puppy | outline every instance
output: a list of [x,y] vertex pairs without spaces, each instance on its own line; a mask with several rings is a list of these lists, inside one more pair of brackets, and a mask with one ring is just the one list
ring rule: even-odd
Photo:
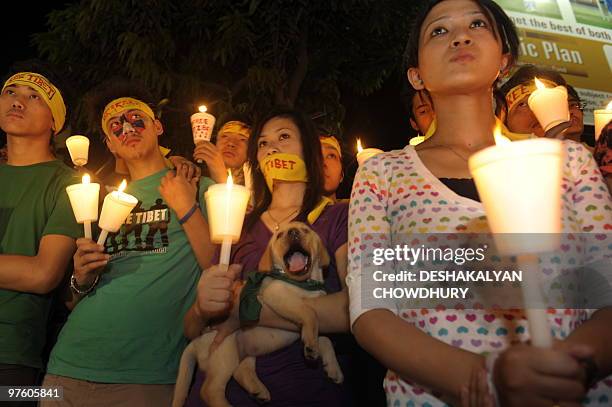
[[[316,232],[303,223],[291,222],[274,233],[259,264],[259,272],[250,275],[242,291],[240,305],[234,305],[231,312],[235,314],[239,311],[243,320],[254,307],[257,315],[252,320],[258,320],[257,308],[264,304],[281,316],[301,327],[301,338],[304,344],[304,354],[307,359],[315,360],[321,357],[324,368],[329,378],[336,383],[343,382],[343,375],[330,339],[318,336],[318,322],[314,310],[304,304],[304,299],[324,295],[322,267],[328,266],[330,260],[326,249]],[[207,375],[201,390],[201,396],[209,407],[225,407],[230,406],[225,397],[226,384],[232,376],[254,397],[261,402],[271,401],[271,394],[255,373],[255,357],[272,352],[287,346],[300,337],[299,333],[264,327],[244,327],[228,336],[211,355],[209,349],[215,336],[215,331],[205,333],[191,342],[184,352],[181,359],[174,396],[173,407],[182,407],[186,398],[196,358],[201,370]]]

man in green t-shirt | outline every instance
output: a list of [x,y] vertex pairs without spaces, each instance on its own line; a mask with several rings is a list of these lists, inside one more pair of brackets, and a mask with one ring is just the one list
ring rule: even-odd
[[55,158],[50,148],[51,138],[62,130],[66,117],[66,107],[56,78],[48,67],[36,60],[14,66],[4,82],[0,96],[0,126],[7,136],[7,162],[0,165],[0,292],[0,386],[37,385],[40,370],[43,366],[42,355],[47,333],[47,323],[50,307],[50,293],[62,280],[75,248],[75,239],[82,230],[76,222],[65,191],[67,185],[75,183],[74,172]]
[[[125,192],[137,198],[138,202],[117,234],[109,237],[103,246],[89,239],[78,239],[71,285],[73,296],[70,306],[74,307],[51,353],[44,386],[63,386],[63,402],[43,401],[42,406],[76,405],[83,407],[91,405],[126,406],[170,406],[180,357],[188,341],[183,334],[183,318],[196,296],[196,289],[202,269],[210,265],[215,250],[209,238],[202,193],[214,182],[208,178],[197,179],[188,177],[188,166],[182,165],[175,170],[168,170],[158,147],[158,139],[164,129],[150,107],[152,98],[147,90],[133,81],[103,83],[92,98],[92,115],[101,126],[108,148],[126,163],[131,180]],[[198,185],[201,205],[196,204]]]

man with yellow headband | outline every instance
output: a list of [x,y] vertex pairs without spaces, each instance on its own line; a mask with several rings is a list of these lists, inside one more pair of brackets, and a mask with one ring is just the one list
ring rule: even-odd
[[323,160],[324,186],[324,195],[336,202],[337,198],[336,193],[344,177],[341,147],[339,141],[333,135],[324,135],[320,137]]
[[75,239],[84,232],[76,222],[65,191],[67,185],[79,182],[74,177],[74,172],[54,157],[50,147],[50,139],[61,130],[66,118],[66,108],[60,91],[52,81],[57,82],[49,69],[40,63],[29,63],[26,69],[17,66],[17,72],[13,72],[4,83],[0,96],[0,128],[7,134],[7,164],[0,164],[0,290],[0,386],[37,385],[39,372],[44,366],[42,355],[46,340],[48,316],[51,308],[50,293],[61,281],[75,249]]
[[103,246],[89,239],[79,239],[71,279],[71,300],[68,307],[76,306],[66,322],[52,351],[43,385],[64,387],[63,402],[43,401],[42,406],[76,405],[83,407],[90,405],[119,406],[170,406],[180,357],[187,343],[182,332],[183,317],[195,298],[197,285],[202,269],[210,265],[214,250],[208,234],[203,195],[213,180],[205,178],[187,178],[187,167],[169,170],[159,149],[158,138],[163,134],[163,125],[155,116],[150,106],[152,98],[148,91],[133,81],[103,83],[92,99],[92,109],[104,134],[110,150],[126,163],[131,180],[125,191],[137,198],[139,202],[116,235],[107,239]]
[[211,178],[218,183],[222,183],[226,182],[227,176],[227,170],[230,169],[235,183],[245,185],[244,165],[247,159],[247,146],[251,130],[250,126],[241,121],[236,120],[232,120],[225,123],[220,129],[217,134],[215,144],[207,141],[202,141],[197,144],[194,151],[194,159],[206,162]]
[[534,79],[536,76],[549,87],[561,85],[566,86],[566,82],[559,73],[531,65],[524,65],[515,72],[512,76],[500,89],[505,99],[505,109],[498,115],[503,119],[504,123],[511,132],[522,134],[532,134],[538,137],[545,137],[545,133],[534,114],[528,106],[528,98],[536,88]]

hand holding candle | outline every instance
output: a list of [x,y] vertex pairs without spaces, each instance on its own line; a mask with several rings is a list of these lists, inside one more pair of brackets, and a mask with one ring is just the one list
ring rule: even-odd
[[109,232],[117,232],[134,207],[135,207],[139,200],[133,196],[123,192],[126,186],[126,181],[123,180],[118,190],[107,194],[104,200],[99,222],[99,226],[102,231],[98,239],[97,243],[103,245],[106,238]]
[[[190,120],[191,122],[194,144],[196,144],[200,141],[211,141],[212,133],[216,119],[212,114],[208,113],[205,104],[198,107],[199,112],[192,114]],[[202,160],[197,160],[198,163],[202,163]]]
[[[484,207],[491,230],[500,253],[506,255],[518,255],[519,265],[524,277],[522,289],[528,316],[532,342],[536,347],[552,347],[552,338],[546,313],[546,309],[538,278],[539,270],[537,254],[558,249],[560,245],[561,219],[561,186],[563,147],[559,140],[540,138],[505,143],[483,149],[470,157],[468,163]],[[528,240],[526,234],[530,234],[535,237]]]
[[69,198],[77,223],[84,224],[85,238],[92,239],[91,226],[91,222],[98,220],[98,205],[100,185],[97,183],[91,183],[89,174],[85,174],[82,178],[82,183],[71,185],[66,188]]
[[88,160],[89,139],[87,137],[80,135],[70,136],[66,141],[66,145],[70,154],[72,162],[77,166],[83,166],[87,164]]
[[374,148],[369,148],[363,149],[360,139],[357,139],[357,152],[358,150],[357,157],[358,165],[361,166],[366,161],[370,158],[378,154],[383,153],[383,150],[378,149]]
[[528,104],[545,132],[553,131],[547,135],[554,137],[563,130],[570,126],[570,119],[568,102],[567,89],[563,86],[557,86],[552,88],[546,87],[538,78],[534,78],[537,89],[528,97]]
[[605,127],[612,119],[612,100],[605,109],[599,109],[594,111],[595,139],[596,141],[600,136],[602,131]]
[[237,242],[240,236],[250,194],[250,191],[245,187],[241,185],[234,185],[231,174],[228,170],[227,184],[216,184],[208,188],[205,197],[210,227],[211,240],[215,243],[222,243],[220,261],[220,265],[225,266],[229,266],[229,261],[231,248],[231,244]]

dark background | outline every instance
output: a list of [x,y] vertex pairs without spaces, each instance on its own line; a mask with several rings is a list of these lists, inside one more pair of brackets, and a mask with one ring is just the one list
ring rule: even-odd
[[[343,122],[344,128],[344,146],[345,179],[339,190],[339,197],[348,197],[352,181],[357,165],[354,156],[356,149],[356,138],[360,137],[364,147],[374,147],[386,150],[397,149],[405,146],[410,138],[415,135],[409,124],[407,113],[400,95],[405,79],[397,75],[392,75],[383,85],[381,89],[368,96],[357,95],[345,89],[342,90],[341,100],[346,109],[346,114]],[[3,76],[15,61],[38,57],[37,48],[33,46],[31,37],[33,33],[46,31],[46,14],[53,9],[63,7],[66,2],[44,2],[28,9],[27,18],[11,19],[12,23],[3,27],[5,43],[0,61],[0,71]],[[90,170],[94,170],[105,160],[96,160],[92,156]],[[96,141],[92,140],[92,151],[103,151]],[[5,135],[0,132],[0,146],[5,145]]]

